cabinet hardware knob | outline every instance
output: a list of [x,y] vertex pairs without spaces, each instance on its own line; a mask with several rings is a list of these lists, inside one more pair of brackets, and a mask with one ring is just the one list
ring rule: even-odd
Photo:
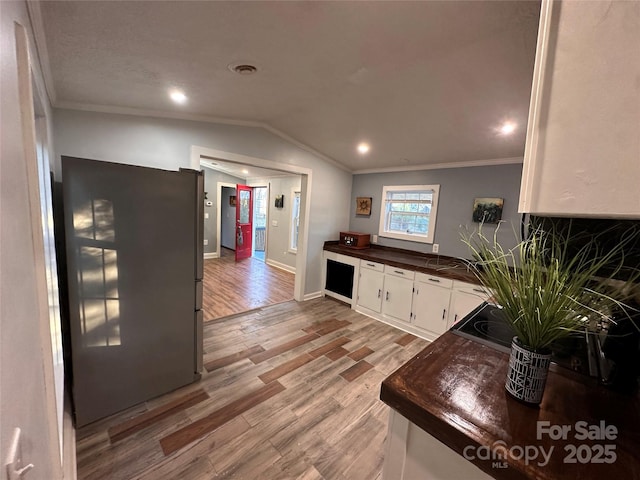
[[389,293],[387,290],[386,295],[386,299],[388,302],[389,298]]
[[395,273],[402,275],[404,275],[404,272],[398,270],[394,270]]
[[442,319],[444,320],[446,316],[446,309],[443,309],[443,314]]
[[378,292],[378,296],[376,297],[380,298],[381,296],[381,289],[379,289]]
[[440,280],[438,279],[432,278],[428,278],[429,281],[433,282],[440,283]]
[[375,264],[369,263],[366,264],[366,265],[371,267],[375,267]]

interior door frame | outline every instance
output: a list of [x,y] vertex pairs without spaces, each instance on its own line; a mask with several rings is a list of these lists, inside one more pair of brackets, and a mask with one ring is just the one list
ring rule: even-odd
[[294,288],[294,300],[299,301],[304,301],[305,292],[309,230],[310,205],[312,186],[312,169],[248,156],[194,145],[191,149],[191,169],[201,170],[200,162],[202,158],[210,160],[221,160],[249,166],[254,166],[301,175],[301,187],[302,207],[301,212],[304,216],[301,220],[302,230],[299,234],[299,246],[296,258],[296,270]]

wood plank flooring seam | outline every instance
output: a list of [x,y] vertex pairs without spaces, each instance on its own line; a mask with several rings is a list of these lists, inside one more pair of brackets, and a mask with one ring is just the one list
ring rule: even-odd
[[209,372],[211,372],[215,370],[232,364],[243,359],[251,357],[253,355],[258,354],[265,351],[263,347],[259,345],[255,345],[247,349],[216,359],[209,361],[204,364],[205,369]]
[[375,351],[366,346],[364,346],[350,353],[348,356],[350,358],[357,362],[363,359],[374,352]]
[[374,367],[374,366],[370,364],[364,360],[362,360],[357,363],[339,374],[347,381],[351,382]]
[[305,353],[286,362],[258,376],[266,385],[281,377],[312,361],[317,358]]
[[255,364],[258,364],[285,352],[293,349],[320,337],[315,333],[308,333],[308,334],[297,338],[287,342],[285,342],[272,348],[265,350],[248,358]]
[[418,337],[415,336],[411,334],[408,333],[404,335],[395,340],[394,343],[395,343],[401,346],[405,346],[407,345],[418,338]]
[[169,455],[218,428],[237,416],[272,397],[285,390],[285,387],[277,381],[273,381],[267,385],[227,404],[219,409],[204,417],[160,439],[160,444],[165,456]]
[[186,409],[208,399],[210,397],[204,390],[200,389],[178,398],[175,400],[159,407],[155,408],[108,429],[109,440],[112,444],[130,436],[147,427],[161,420]]

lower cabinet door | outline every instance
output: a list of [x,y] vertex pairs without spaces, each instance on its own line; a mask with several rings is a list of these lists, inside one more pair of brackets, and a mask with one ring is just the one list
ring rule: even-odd
[[413,280],[389,275],[385,275],[384,284],[384,295],[382,303],[382,313],[406,322],[410,322],[411,310],[413,291]]
[[380,314],[383,294],[384,275],[382,272],[361,268],[359,279],[357,305],[358,305],[378,313]]
[[449,327],[458,322],[486,300],[489,295],[482,288],[471,286],[468,288],[454,288],[451,298],[451,311],[449,317]]
[[449,288],[444,288],[436,285],[428,284],[421,282],[416,282],[413,300],[413,325],[437,335],[443,334],[447,329],[448,310],[450,301],[451,291]]

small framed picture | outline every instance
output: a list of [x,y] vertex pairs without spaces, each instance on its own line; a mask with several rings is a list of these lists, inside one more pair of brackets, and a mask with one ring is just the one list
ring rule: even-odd
[[501,220],[504,202],[504,198],[496,198],[482,197],[480,198],[475,198],[473,208],[472,218],[474,222],[492,224],[496,224]]
[[235,195],[231,196],[229,196],[229,205],[232,206],[236,206],[236,204],[237,200]]
[[275,207],[278,208],[283,208],[284,206],[284,195],[277,195],[275,198]]
[[372,197],[356,197],[356,215],[370,216],[371,214]]

